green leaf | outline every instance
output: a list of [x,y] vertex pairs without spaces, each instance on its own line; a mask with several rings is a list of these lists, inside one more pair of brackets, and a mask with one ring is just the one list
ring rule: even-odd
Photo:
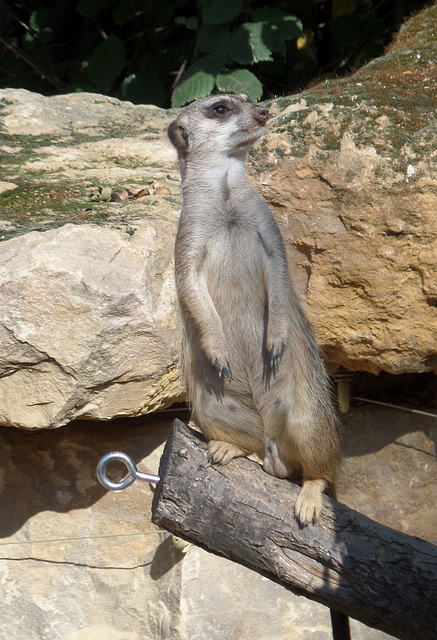
[[217,74],[216,85],[219,91],[227,93],[244,93],[252,100],[256,102],[262,97],[263,89],[261,82],[256,77],[253,73],[246,69],[238,69],[226,74]]
[[267,45],[265,41],[265,34],[267,23],[263,22],[245,23],[239,27],[233,35],[229,50],[230,56],[236,61],[241,64],[253,64],[261,61],[272,60],[272,51]]
[[134,20],[136,9],[135,0],[118,0],[113,8],[112,12],[112,16],[115,24],[119,25],[123,25],[129,22]]
[[110,86],[122,72],[126,61],[126,55],[124,46],[122,42],[117,36],[112,35],[100,43],[94,50],[87,67],[87,74],[90,79],[100,90],[107,90]]
[[165,99],[165,90],[162,83],[154,71],[150,69],[145,69],[137,73],[131,74],[124,79],[119,88],[116,95],[118,99],[129,101],[135,104],[153,104],[157,106],[162,106]]
[[156,2],[156,0],[145,0],[141,0],[143,4],[147,1],[148,6],[147,11],[150,11],[152,5],[154,5],[154,9],[155,19],[159,26],[167,26],[172,22],[179,11],[181,7],[185,4],[184,0],[179,1],[177,0],[166,0],[162,2]]
[[50,18],[50,11],[45,7],[41,6],[36,10],[31,13],[29,20],[29,25],[34,31],[39,32],[42,28],[46,26]]
[[276,51],[286,56],[285,40],[298,37],[302,36],[302,25],[297,17],[275,9],[264,8],[253,12],[253,17],[265,19],[252,22],[243,23],[232,35],[232,41],[229,48],[230,57],[240,64],[252,64],[273,59],[272,52]]
[[196,35],[196,49],[210,53],[213,51],[220,51],[226,43],[226,41],[231,35],[228,30],[228,25],[219,24],[212,27],[201,26]]
[[272,58],[272,52],[266,42],[266,23],[262,22],[256,23],[246,23],[241,26],[249,33],[249,44],[252,50],[255,63],[260,61],[271,60]]
[[37,41],[35,36],[33,35],[28,31],[26,31],[26,33],[22,36],[21,41],[21,43],[24,49],[28,50],[32,49],[36,45]]
[[197,30],[198,28],[198,19],[195,17],[186,18],[182,16],[177,16],[174,21],[176,24],[180,24],[184,25],[187,29],[192,30]]
[[303,27],[301,22],[298,17],[294,15],[275,8],[264,7],[253,11],[251,15],[254,22],[265,22],[269,25],[274,26],[281,38],[288,39],[295,39],[301,37],[303,34]]
[[286,47],[285,42],[290,39],[296,39],[303,36],[303,29],[301,21],[295,16],[277,9],[267,7],[253,11],[252,18],[256,21],[264,22],[264,27],[262,30],[262,36],[264,44],[272,51],[281,53],[285,58],[286,54]]
[[202,0],[202,14],[204,25],[222,24],[230,21],[237,17],[242,10],[244,5],[244,0]]
[[242,65],[254,64],[254,57],[252,48],[250,44],[250,40],[248,32],[241,25],[235,32],[231,34],[231,39],[229,45],[229,55],[232,61],[235,61]]
[[93,17],[98,14],[102,10],[108,8],[116,2],[116,0],[79,0],[76,9],[82,16],[87,17]]
[[175,88],[172,95],[172,107],[180,107],[196,99],[209,95],[214,88],[217,74],[217,65],[212,56],[205,56],[194,63],[182,76],[179,82]]
[[54,33],[50,27],[44,27],[39,31],[38,35],[38,39],[42,44],[46,44],[51,41],[52,41],[54,37]]
[[230,33],[227,25],[216,25],[214,26],[202,26],[197,34],[196,41],[196,50],[201,51],[205,53],[209,53],[211,58],[215,60],[215,72],[217,73],[223,69],[229,59],[233,60],[229,53],[232,45],[234,34]]

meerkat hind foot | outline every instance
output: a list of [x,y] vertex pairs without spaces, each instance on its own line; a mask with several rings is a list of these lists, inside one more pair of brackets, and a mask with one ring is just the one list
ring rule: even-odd
[[301,526],[304,527],[315,523],[321,515],[323,508],[323,493],[326,487],[326,481],[322,479],[304,479],[302,486],[295,505],[295,515]]
[[247,456],[248,452],[233,444],[227,442],[215,440],[208,441],[208,455],[209,461],[213,464],[227,465],[233,458]]
[[286,478],[290,476],[289,470],[286,465],[282,460],[280,456],[277,443],[272,439],[268,439],[266,443],[265,452],[265,456],[263,462],[263,469],[268,473],[279,478]]

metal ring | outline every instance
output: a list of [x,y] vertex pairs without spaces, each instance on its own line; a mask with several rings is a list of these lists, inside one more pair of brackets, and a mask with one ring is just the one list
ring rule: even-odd
[[[99,481],[106,489],[113,490],[121,490],[126,488],[132,484],[135,480],[135,474],[136,468],[131,458],[122,452],[111,452],[102,457],[99,462],[97,468],[97,476]],[[114,461],[120,461],[128,468],[128,474],[124,479],[119,482],[110,481],[106,474],[106,469],[109,463]]]
[[[112,452],[103,456],[100,460],[97,466],[97,477],[99,481],[106,489],[115,491],[124,489],[131,485],[136,479],[139,479],[151,483],[156,483],[160,480],[159,476],[143,473],[138,471],[136,466],[132,459],[126,454],[122,452]],[[124,479],[119,482],[111,481],[106,474],[106,466],[113,461],[118,461],[123,463],[126,467],[128,471],[128,475]]]

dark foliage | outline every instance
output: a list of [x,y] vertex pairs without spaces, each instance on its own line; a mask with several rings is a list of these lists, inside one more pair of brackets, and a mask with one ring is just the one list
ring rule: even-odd
[[138,103],[149,103],[164,107],[178,106],[215,91],[244,92],[255,100],[296,92],[317,79],[342,75],[380,55],[401,23],[413,12],[425,6],[425,0],[300,0],[268,3],[264,0],[55,0],[32,0],[26,1],[0,0],[0,86],[23,88],[49,95],[77,91],[97,92]]

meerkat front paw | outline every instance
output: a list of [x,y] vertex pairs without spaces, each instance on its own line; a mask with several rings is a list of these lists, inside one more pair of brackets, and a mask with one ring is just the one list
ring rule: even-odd
[[228,380],[232,380],[232,373],[230,365],[226,357],[223,361],[215,357],[213,360],[213,364],[216,369],[221,377]]
[[323,510],[323,493],[326,487],[326,481],[322,479],[313,480],[311,479],[304,479],[303,484],[297,499],[295,507],[295,515],[301,526],[303,527],[314,524],[319,518]]
[[226,349],[221,347],[220,345],[224,345],[225,341],[224,335],[222,340],[216,339],[213,341],[211,337],[208,341],[206,336],[203,340],[203,347],[206,355],[212,365],[216,370],[221,378],[232,380],[232,373]]
[[286,348],[286,341],[278,337],[273,336],[268,334],[266,341],[266,346],[267,358],[270,368],[274,376],[278,371],[280,362],[285,352]]
[[246,456],[248,452],[233,444],[222,441],[212,440],[208,442],[208,459],[213,464],[220,465],[227,465],[233,458],[238,457]]

